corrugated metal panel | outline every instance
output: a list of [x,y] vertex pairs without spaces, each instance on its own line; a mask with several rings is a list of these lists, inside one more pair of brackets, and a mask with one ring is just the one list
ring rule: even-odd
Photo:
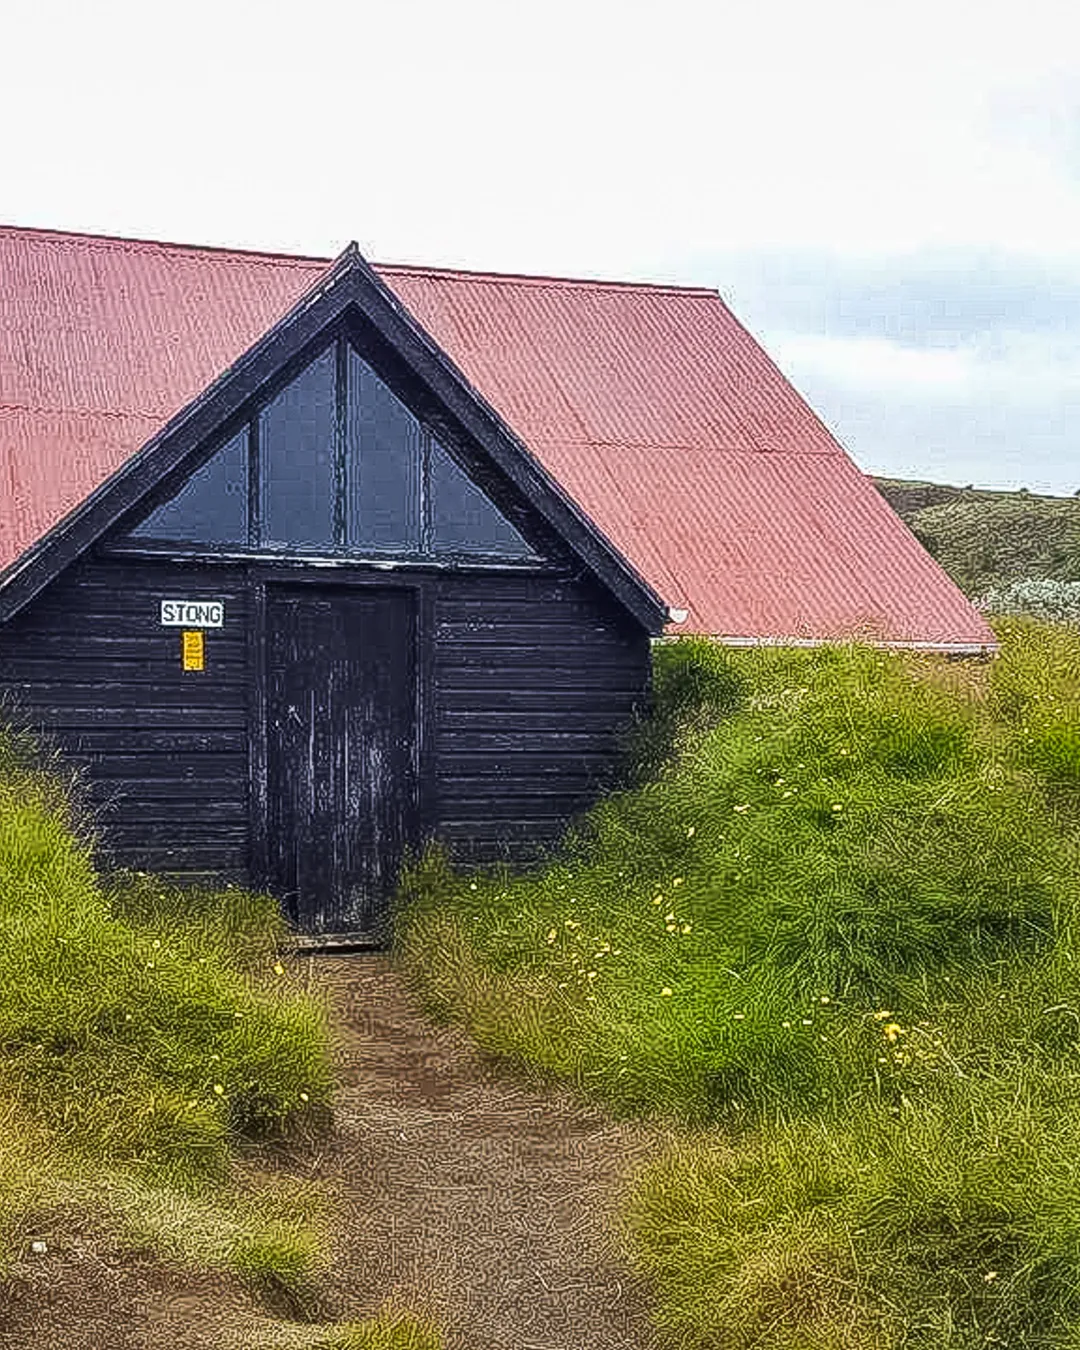
[[[830,638],[861,629],[896,642],[993,643],[992,631],[891,510],[715,292],[697,289],[490,275],[382,266],[381,277],[601,529],[673,607],[691,611],[677,631],[700,631],[740,638]],[[324,272],[330,260],[293,258],[0,228],[0,568],[10,564],[264,333]]]
[[677,629],[736,637],[830,638],[865,630],[892,641],[984,644],[988,639],[984,621],[918,543],[872,485],[846,458],[622,447],[597,448],[590,456],[545,446],[543,460],[618,547],[634,557],[671,606],[689,610],[689,619]]

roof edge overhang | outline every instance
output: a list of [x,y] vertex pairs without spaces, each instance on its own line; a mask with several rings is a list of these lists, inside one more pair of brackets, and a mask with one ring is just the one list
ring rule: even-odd
[[576,503],[361,256],[358,246],[352,242],[308,292],[275,324],[76,507],[0,574],[0,622],[11,618],[110,529],[164,477],[178,467],[286,363],[353,308],[359,311],[387,344],[535,508],[567,546],[653,637],[661,633],[668,618],[667,606],[645,579]]
[[737,647],[777,647],[810,648],[856,643],[887,650],[906,650],[953,655],[990,656],[999,653],[1001,644],[997,642],[952,642],[929,640],[887,639],[872,639],[856,635],[830,638],[738,636],[734,635],[666,632],[658,639],[662,641],[674,640],[686,636],[706,636],[722,645]]

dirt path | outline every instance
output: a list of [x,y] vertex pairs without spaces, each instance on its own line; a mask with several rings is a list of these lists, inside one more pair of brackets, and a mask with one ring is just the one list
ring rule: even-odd
[[638,1350],[648,1344],[643,1305],[608,1246],[604,1225],[629,1170],[654,1152],[660,1137],[646,1128],[616,1124],[560,1095],[528,1091],[486,1064],[456,1028],[434,1028],[415,1011],[398,978],[381,958],[313,958],[313,973],[332,988],[339,1029],[338,1145],[331,1165],[341,1177],[345,1206],[342,1246],[331,1280],[343,1312],[366,1311],[391,1291],[430,1310],[447,1332],[447,1350]]
[[[642,1350],[651,1345],[644,1304],[611,1249],[605,1226],[630,1171],[663,1144],[662,1131],[614,1122],[560,1094],[531,1092],[485,1062],[456,1028],[433,1028],[418,1012],[385,958],[368,956],[303,957],[312,986],[327,990],[335,1011],[338,1082],[335,1137],[311,1156],[295,1160],[297,1170],[330,1182],[341,1196],[333,1255],[320,1311],[325,1318],[358,1320],[375,1312],[388,1297],[431,1314],[445,1332],[447,1350]],[[308,1339],[301,1327],[276,1321],[236,1284],[213,1276],[196,1281],[68,1239],[47,1272],[26,1271],[8,1286],[0,1317],[0,1345],[138,1350],[298,1346]]]

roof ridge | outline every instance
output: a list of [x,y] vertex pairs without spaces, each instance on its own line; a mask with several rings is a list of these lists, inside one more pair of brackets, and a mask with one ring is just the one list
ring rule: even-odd
[[638,281],[623,279],[576,277],[457,268],[411,264],[393,264],[372,262],[371,266],[380,273],[456,276],[473,281],[498,283],[515,282],[542,287],[583,289],[587,288],[629,290],[633,291],[646,290],[683,294],[697,294],[715,299],[721,296],[719,290],[712,287],[663,282]]
[[317,264],[329,268],[335,258],[310,255],[281,253],[221,245],[208,245],[135,237],[96,234],[85,232],[13,225],[0,223],[0,235],[6,234],[34,238],[42,243],[65,247],[76,247],[86,251],[102,251],[136,253],[166,250],[198,254],[211,253],[239,257],[251,263],[303,265]]
[[[0,223],[0,233],[34,239],[46,244],[83,250],[134,253],[161,251],[173,251],[191,254],[218,254],[272,266],[332,265],[334,258],[236,247],[94,233]],[[370,260],[370,265],[378,274],[453,277],[495,284],[510,282],[539,287],[610,290],[649,291],[707,296],[714,299],[720,297],[719,289],[706,286],[597,277],[572,277],[540,273],[508,272],[408,263],[384,263]]]

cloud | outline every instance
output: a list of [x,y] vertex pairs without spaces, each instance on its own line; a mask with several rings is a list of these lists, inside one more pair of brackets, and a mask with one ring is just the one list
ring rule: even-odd
[[1080,54],[1075,0],[907,0],[890,8],[855,0],[766,0],[740,5],[684,0],[548,0],[540,7],[485,0],[308,1],[300,17],[280,4],[194,0],[163,17],[141,0],[107,0],[81,8],[59,0],[8,0],[4,34],[13,59],[0,86],[0,119],[7,128],[0,219],[16,223],[331,255],[353,237],[373,260],[714,284],[866,461],[907,451],[911,473],[954,448],[961,476],[985,452],[988,469],[1072,479],[1080,271]]
[[1070,496],[1080,488],[1080,437],[1077,433],[1078,409],[1075,398],[1047,401],[1034,416],[1030,408],[1005,401],[953,400],[946,397],[898,397],[891,391],[788,369],[795,382],[866,473],[1003,489],[1026,486],[1033,491]]
[[865,469],[889,474],[1072,494],[1080,481],[1080,264],[1059,256],[1034,256],[1007,251],[950,247],[874,256],[842,255],[826,250],[763,250],[728,254],[711,262],[728,302]]
[[1065,338],[1077,331],[1080,314],[1080,260],[956,246],[917,249],[905,254],[855,255],[823,250],[774,250],[728,253],[707,264],[736,311],[769,328],[847,338],[879,338],[914,348],[950,348],[983,342],[989,334],[1037,334]]

